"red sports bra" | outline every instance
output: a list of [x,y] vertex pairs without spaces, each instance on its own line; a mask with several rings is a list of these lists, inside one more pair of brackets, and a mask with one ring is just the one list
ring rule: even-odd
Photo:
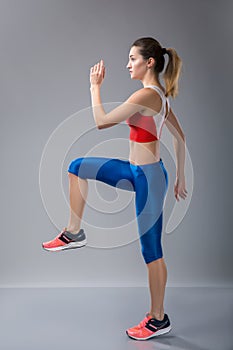
[[152,85],[144,86],[155,89],[159,94],[162,100],[162,107],[159,113],[153,116],[145,116],[138,112],[133,115],[125,121],[130,126],[130,140],[143,143],[144,142],[151,142],[157,140],[159,140],[161,136],[162,128],[165,122],[166,106],[166,101],[168,104],[168,111],[167,116],[169,113],[170,106],[169,99],[165,96],[163,91],[159,87]]

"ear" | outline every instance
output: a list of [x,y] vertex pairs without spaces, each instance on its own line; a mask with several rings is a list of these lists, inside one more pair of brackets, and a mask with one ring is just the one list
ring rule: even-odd
[[156,60],[152,57],[151,56],[148,60],[148,68],[151,68],[156,65]]

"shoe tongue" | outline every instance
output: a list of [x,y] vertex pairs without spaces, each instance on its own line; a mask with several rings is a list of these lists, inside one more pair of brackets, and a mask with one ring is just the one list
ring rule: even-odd
[[153,318],[152,317],[149,313],[148,311],[146,314],[146,317],[149,319]]

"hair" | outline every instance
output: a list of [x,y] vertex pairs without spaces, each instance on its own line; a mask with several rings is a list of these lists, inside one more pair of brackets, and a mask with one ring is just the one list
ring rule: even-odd
[[[163,78],[165,82],[165,97],[172,96],[174,99],[178,94],[178,79],[179,81],[182,65],[182,61],[174,48],[168,48],[165,53],[167,53],[169,57],[169,60],[164,73]],[[154,67],[154,72],[157,74],[161,73],[164,69],[165,61],[163,48],[159,42],[155,39],[151,37],[144,37],[136,40],[131,46],[132,47],[134,46],[139,47],[139,52],[143,57],[145,61],[151,57],[155,59],[156,63]]]

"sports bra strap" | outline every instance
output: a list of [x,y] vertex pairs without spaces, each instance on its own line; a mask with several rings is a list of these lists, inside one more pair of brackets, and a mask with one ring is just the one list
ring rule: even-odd
[[156,90],[159,94],[163,102],[163,103],[160,113],[164,107],[165,111],[163,112],[166,113],[166,101],[168,104],[168,111],[166,116],[165,114],[165,119],[167,119],[169,113],[170,107],[170,105],[169,98],[165,96],[164,92],[157,86],[151,85],[147,85],[149,86],[145,86],[145,88],[152,88]]

